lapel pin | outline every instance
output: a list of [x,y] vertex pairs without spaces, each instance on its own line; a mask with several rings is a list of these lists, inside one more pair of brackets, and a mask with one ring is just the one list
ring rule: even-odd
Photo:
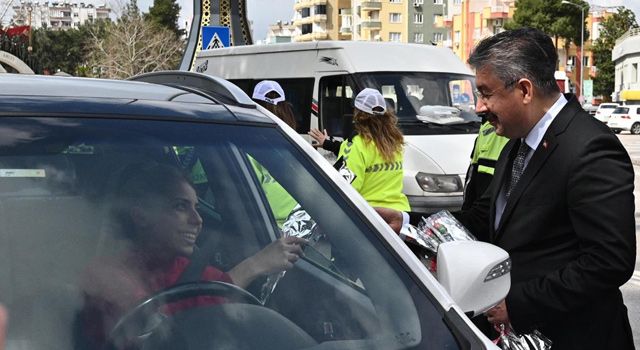
[[543,144],[542,145],[545,150],[546,148],[547,150],[548,146],[547,140],[543,140]]

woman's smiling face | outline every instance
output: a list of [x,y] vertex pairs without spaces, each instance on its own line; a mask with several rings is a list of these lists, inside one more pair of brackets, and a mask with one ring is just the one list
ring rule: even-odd
[[135,208],[134,218],[140,231],[140,239],[147,248],[152,248],[159,253],[175,256],[175,255],[188,256],[193,253],[196,240],[202,228],[203,221],[197,210],[198,204],[197,194],[191,185],[186,182],[182,181],[174,185],[174,189],[163,195],[154,196],[145,202],[144,206]]

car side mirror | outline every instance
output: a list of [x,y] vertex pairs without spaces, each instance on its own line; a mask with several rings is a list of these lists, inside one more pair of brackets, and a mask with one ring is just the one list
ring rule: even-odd
[[464,312],[473,317],[483,313],[504,299],[510,288],[510,279],[511,261],[506,251],[492,244],[475,241],[454,241],[441,244],[438,248],[437,261],[437,274],[438,280]]

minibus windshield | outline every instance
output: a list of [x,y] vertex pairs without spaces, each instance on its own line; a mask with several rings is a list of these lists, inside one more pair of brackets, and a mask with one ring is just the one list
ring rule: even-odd
[[474,76],[445,73],[421,72],[370,72],[354,74],[356,80],[364,87],[370,87],[380,89],[389,107],[393,109],[398,117],[400,126],[405,134],[427,133],[477,133],[481,120],[475,113],[475,96],[473,92],[475,88]]

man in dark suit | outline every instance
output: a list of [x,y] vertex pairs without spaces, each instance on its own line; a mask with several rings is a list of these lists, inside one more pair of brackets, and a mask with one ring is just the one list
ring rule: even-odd
[[516,332],[525,333],[537,329],[553,341],[553,349],[634,349],[632,333],[619,287],[631,277],[635,265],[634,172],[629,156],[617,138],[606,126],[587,114],[573,95],[562,95],[554,78],[557,55],[551,39],[541,31],[525,28],[501,33],[480,41],[467,62],[475,69],[478,98],[477,112],[486,113],[497,134],[510,138],[498,160],[493,181],[484,196],[470,209],[457,214],[458,219],[480,239],[500,246],[508,252],[512,260],[512,286],[505,300],[486,313],[488,321],[497,325],[510,323]]

